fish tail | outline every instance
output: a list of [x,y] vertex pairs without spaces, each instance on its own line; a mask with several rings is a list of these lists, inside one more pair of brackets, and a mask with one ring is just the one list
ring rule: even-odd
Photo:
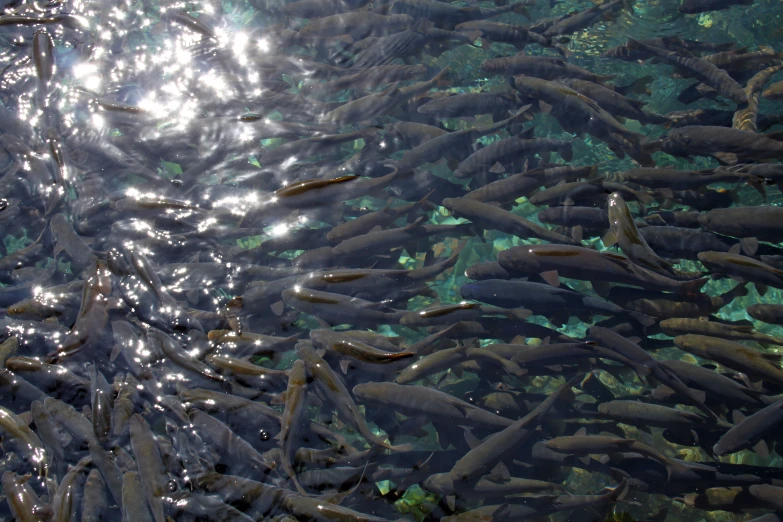
[[703,278],[696,279],[689,281],[683,282],[679,285],[677,293],[684,295],[692,295],[699,294],[701,289],[710,279],[705,277]]
[[570,162],[573,160],[573,153],[571,143],[569,143],[559,148],[558,153],[565,161]]

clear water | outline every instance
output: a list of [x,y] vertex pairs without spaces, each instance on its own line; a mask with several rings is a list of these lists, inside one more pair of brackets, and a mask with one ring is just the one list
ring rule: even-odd
[[[627,270],[644,270],[629,248],[607,246],[607,223],[581,229],[542,218],[549,206],[606,208],[610,193],[620,190],[639,229],[654,224],[657,212],[777,206],[781,200],[776,177],[704,181],[689,199],[672,186],[637,183],[622,174],[639,165],[585,125],[590,118],[514,88],[514,71],[494,71],[481,64],[517,53],[566,59],[661,117],[656,124],[608,112],[645,147],[666,137],[680,111],[724,111],[723,126],[743,104],[710,94],[685,103],[677,97],[697,80],[659,59],[622,62],[603,53],[628,41],[678,37],[714,46],[691,55],[707,59],[720,49],[768,54],[728,70],[742,88],[755,73],[781,63],[781,3],[771,0],[682,15],[675,0],[630,2],[564,34],[517,43],[419,11],[405,18],[405,2],[312,2],[309,7],[282,1],[4,1],[0,19],[0,354],[1,520],[517,520],[545,516],[555,520],[745,520],[778,510],[781,474],[775,414],[748,444],[718,457],[712,450],[732,426],[777,400],[783,380],[776,380],[780,328],[746,313],[749,305],[781,303],[780,271],[769,267],[742,277],[698,262],[698,248],[672,262],[677,269],[715,276],[693,292],[663,294],[648,276],[635,283],[596,275],[588,261],[556,274],[547,269],[505,274],[497,290],[525,280],[544,286],[544,280],[601,301],[604,313],[572,303],[554,307],[514,289],[509,303],[467,296],[480,263],[494,263],[510,248],[558,241],[630,257]],[[694,315],[758,337],[737,340],[769,373],[749,373],[747,366],[680,350],[658,323],[681,315],[612,299],[625,285],[669,301],[717,301]],[[662,396],[667,374],[648,373],[666,359],[683,361],[723,375],[752,398],[736,403],[707,389],[703,409],[682,395]],[[501,3],[433,1],[429,3],[474,18],[543,30],[541,21],[598,7],[593,2],[539,2],[491,16]],[[595,324],[613,329],[652,357],[638,366],[609,353],[536,362],[513,355],[547,354],[547,344],[577,343],[585,351],[612,343],[587,332]],[[518,193],[496,192],[473,217],[453,207],[456,197],[523,172],[566,165],[588,169],[534,183]],[[687,428],[608,415],[600,405],[615,399],[702,415]],[[730,247],[744,239],[741,254],[779,266],[781,227],[751,242],[758,229],[735,233],[697,223]],[[490,437],[518,419],[528,420],[509,449],[463,481],[456,472],[477,444],[499,450]],[[524,137],[560,140],[560,145],[538,152],[525,149],[469,167],[474,153],[531,129]],[[507,101],[491,111],[469,104],[458,114],[420,110],[450,95],[503,92]],[[718,172],[719,159],[696,150],[676,156],[651,149],[651,166]],[[409,158],[434,136],[480,129],[512,116],[525,105],[524,117],[450,143],[413,165]],[[553,452],[562,436],[583,435],[618,437],[611,449]],[[781,101],[758,94],[758,132],[775,132]],[[592,183],[590,195],[536,200],[560,181]],[[531,417],[530,412],[574,376],[560,401]],[[740,163],[776,163],[783,154],[740,153]],[[318,18],[341,12],[354,14],[332,25]],[[522,233],[518,223],[545,229],[542,233]],[[395,37],[403,44],[373,52]],[[762,88],[783,79],[774,72]],[[615,312],[606,312],[607,287]],[[666,259],[668,245],[652,245]],[[596,103],[582,95],[578,107]]]

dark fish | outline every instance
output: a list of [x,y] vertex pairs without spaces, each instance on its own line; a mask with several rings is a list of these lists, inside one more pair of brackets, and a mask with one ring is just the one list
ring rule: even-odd
[[433,0],[395,0],[390,7],[390,12],[408,14],[418,19],[430,20],[437,25],[447,29],[452,29],[457,25],[469,21],[489,18],[511,12],[527,14],[526,2],[514,2],[502,7],[490,8],[480,8],[475,6],[465,7],[460,7]]
[[636,226],[627,204],[620,194],[615,192],[607,198],[610,227],[603,239],[604,246],[610,247],[616,244],[629,259],[638,265],[658,273],[665,273],[679,279],[680,275],[678,271],[674,269],[671,263],[659,257],[646,242]]
[[535,238],[547,240],[556,243],[576,245],[574,240],[568,237],[560,235],[523,218],[511,212],[503,210],[492,205],[464,198],[448,198],[443,200],[442,205],[458,216],[469,219],[479,228],[502,231],[520,238]]
[[557,152],[565,161],[571,161],[572,155],[571,142],[559,140],[540,138],[532,138],[525,133],[524,134],[496,141],[477,151],[461,162],[454,172],[455,177],[462,178],[473,176],[487,176],[497,164],[505,165],[518,164],[524,158],[537,154],[542,155],[552,152]]
[[748,388],[735,380],[728,377],[711,369],[677,360],[668,360],[661,363],[677,375],[688,387],[701,390],[707,393],[706,397],[734,404],[757,405],[761,402],[758,397],[762,394],[756,390]]
[[783,240],[783,222],[779,221],[783,218],[783,208],[771,206],[758,206],[754,207],[736,207],[724,209],[714,209],[700,214],[697,222],[707,230],[720,234],[740,238],[755,238],[761,241],[767,241],[775,243]]
[[702,252],[697,255],[700,262],[714,273],[753,283],[761,293],[765,293],[767,285],[776,288],[783,288],[783,271],[775,268],[755,259],[737,254],[717,252]]
[[[506,308],[524,308],[529,309],[535,314],[544,316],[556,323],[566,323],[569,316],[588,316],[593,314],[606,315],[618,315],[628,314],[626,310],[602,299],[589,296],[563,288],[556,288],[549,285],[527,281],[490,279],[464,285],[459,289],[463,298],[476,300]],[[639,314],[632,314],[645,323],[650,324],[651,320]]]
[[509,111],[516,112],[523,104],[514,92],[503,92],[497,93],[487,92],[479,93],[463,93],[441,98],[434,99],[418,107],[418,113],[444,118],[472,117],[483,114],[499,115],[501,120]]
[[655,57],[670,65],[687,72],[687,74],[716,89],[721,95],[731,99],[736,103],[741,104],[747,103],[747,97],[741,86],[723,70],[709,62],[693,56],[684,56],[676,52],[637,41],[629,38],[628,46],[643,51],[649,57]]
[[754,378],[762,378],[778,385],[783,384],[783,371],[765,359],[761,353],[737,342],[701,335],[687,334],[675,338],[674,343],[680,348],[700,357],[713,360],[726,366],[746,373]]
[[685,0],[678,8],[681,13],[690,14],[695,14],[712,11],[727,9],[734,5],[753,5],[753,0]]
[[672,291],[676,293],[687,293],[696,292],[708,281],[703,278],[690,281],[678,281],[637,266],[624,257],[606,252],[602,253],[582,247],[551,245],[516,246],[498,254],[498,261],[504,268],[532,275],[539,275],[555,286],[559,285],[559,276],[591,281],[596,284],[607,283],[615,283],[626,284],[652,290]]
[[686,334],[693,334],[711,336],[731,340],[748,340],[757,342],[763,345],[779,345],[783,344],[783,339],[776,338],[768,335],[753,331],[753,327],[744,325],[728,325],[716,322],[682,318],[671,318],[660,322],[659,325],[664,333],[673,337]]
[[726,242],[721,237],[711,233],[689,228],[682,228],[674,226],[648,226],[639,229],[640,234],[651,248],[663,258],[674,259],[684,258],[696,261],[699,253],[706,251],[728,252],[733,246]]
[[651,143],[648,148],[659,149],[669,154],[680,156],[698,155],[703,156],[714,156],[724,163],[731,164],[752,159],[778,159],[783,157],[783,143],[760,134],[736,129],[713,126],[686,126],[670,130],[665,139],[658,143]]
[[612,19],[617,16],[616,12],[626,5],[622,0],[612,0],[595,6],[580,12],[575,12],[551,25],[547,29],[540,34],[548,39],[557,36],[573,34],[589,27],[602,19]]
[[492,74],[502,74],[507,76],[526,75],[545,80],[554,80],[562,78],[574,78],[599,83],[612,79],[613,75],[597,75],[583,68],[568,63],[561,58],[544,56],[531,56],[523,54],[518,54],[510,57],[492,58],[481,63],[482,70]]
[[425,386],[402,385],[385,382],[369,382],[356,385],[353,389],[353,393],[360,402],[397,411],[405,415],[424,415],[433,420],[451,425],[458,424],[474,426],[481,429],[501,429],[514,424],[511,420],[501,417],[463,401],[443,392]]
[[608,87],[588,81],[570,78],[559,79],[559,82],[593,100],[602,108],[614,116],[633,119],[642,123],[661,124],[668,122],[667,117],[656,114],[643,110],[645,102],[639,100],[628,98]]
[[551,42],[546,38],[522,26],[484,20],[474,20],[455,25],[455,31],[469,33],[480,32],[482,40],[482,47],[487,48],[490,44],[494,42],[511,44],[521,51],[529,43],[535,43],[542,46],[550,46]]
[[758,443],[767,434],[776,428],[779,423],[783,421],[783,400],[778,400],[739,422],[722,436],[712,449],[715,454],[721,456],[752,447]]
[[769,304],[753,304],[747,308],[747,314],[757,320],[772,324],[783,324],[783,305]]

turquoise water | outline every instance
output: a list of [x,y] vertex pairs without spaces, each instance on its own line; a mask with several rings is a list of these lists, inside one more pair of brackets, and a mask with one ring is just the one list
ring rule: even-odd
[[440,2],[435,0],[103,1],[42,2],[0,1],[0,322],[0,520],[90,520],[554,520],[777,520],[783,496],[779,438],[783,309],[783,291],[780,115],[783,101],[780,2],[769,0],[692,10],[675,2]]

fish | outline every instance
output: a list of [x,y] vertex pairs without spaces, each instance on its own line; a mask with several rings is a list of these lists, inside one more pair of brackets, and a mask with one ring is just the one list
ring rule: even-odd
[[551,42],[545,37],[523,26],[504,23],[486,20],[472,20],[457,24],[454,31],[461,32],[466,32],[472,34],[476,32],[480,32],[482,40],[482,48],[488,49],[493,42],[513,44],[518,50],[522,51],[527,44],[532,43],[547,47],[552,46]]
[[571,15],[556,22],[544,30],[541,35],[547,38],[571,34],[575,33],[587,28],[602,19],[610,20],[617,16],[617,12],[626,5],[620,0],[612,0],[585,10],[580,12],[571,13]]
[[556,402],[565,398],[571,391],[571,387],[577,382],[579,378],[572,378],[560,387],[523,418],[500,431],[485,442],[474,447],[464,456],[456,462],[449,472],[449,477],[452,481],[465,482],[483,475],[508,456],[510,452],[521,444],[532,435],[532,425],[540,420],[542,416],[546,415]]
[[704,278],[687,281],[678,281],[651,271],[633,264],[625,257],[610,253],[603,253],[583,247],[564,245],[536,245],[515,247],[498,253],[498,261],[504,268],[532,275],[538,275],[553,286],[559,286],[559,276],[588,280],[599,286],[603,283],[619,283],[637,286],[650,290],[660,290],[681,293],[696,292],[708,281]]
[[424,386],[406,385],[384,382],[369,382],[357,384],[352,391],[360,402],[378,406],[397,411],[405,415],[425,415],[432,420],[451,424],[456,423],[474,426],[478,428],[501,429],[513,424],[511,420],[494,414],[463,401],[443,392]]
[[550,440],[546,443],[547,447],[557,452],[578,455],[600,454],[617,452],[623,449],[638,453],[658,461],[665,465],[670,480],[674,478],[698,477],[695,473],[681,463],[667,457],[653,448],[637,440],[598,436],[576,435],[559,437]]
[[378,436],[372,433],[358,410],[357,406],[344,384],[323,359],[315,353],[313,349],[305,345],[301,345],[296,349],[299,355],[304,361],[308,374],[312,375],[317,387],[324,393],[335,406],[340,414],[348,421],[352,423],[361,434],[369,441],[378,446],[395,451],[405,451],[409,446],[393,446],[386,442]]
[[665,334],[673,337],[689,333],[714,337],[718,337],[730,340],[749,340],[757,342],[763,346],[772,345],[779,345],[783,340],[764,334],[758,332],[754,332],[752,326],[734,325],[725,325],[721,323],[709,321],[703,321],[685,318],[681,319],[672,318],[660,322],[659,325]]
[[576,91],[556,82],[529,76],[513,76],[513,85],[525,100],[538,100],[540,105],[543,101],[543,109],[555,117],[564,129],[579,135],[587,133],[605,142],[621,158],[627,153],[643,166],[650,166],[652,161],[642,149],[643,136],[630,131],[593,100]]
[[783,308],[781,305],[769,304],[753,304],[747,308],[748,315],[755,319],[766,323],[775,324],[783,324]]
[[749,158],[771,159],[780,158],[783,145],[778,141],[757,133],[737,129],[703,125],[694,125],[671,129],[665,138],[659,143],[652,143],[648,144],[649,149],[659,149],[669,154],[681,156],[699,155],[704,156],[713,156],[728,164],[734,164]]
[[[564,78],[557,81],[593,100],[602,108],[614,116],[633,119],[641,123],[654,124],[665,124],[669,121],[667,117],[650,112],[643,109],[646,102],[626,97],[611,88],[589,81],[572,78]],[[616,0],[612,3],[620,3]]]
[[51,508],[48,508],[40,499],[33,489],[27,482],[30,477],[24,476],[20,476],[10,471],[5,471],[2,476],[2,483],[8,505],[14,518],[20,521],[29,522],[38,522],[46,519],[47,511],[51,515]]
[[[129,421],[131,446],[137,463],[138,471],[138,477],[141,483],[141,487],[155,521],[160,522],[164,520],[164,515],[162,498],[167,490],[168,476],[152,431],[146,420],[138,414],[134,414]],[[125,477],[123,477],[123,497],[125,486]]]
[[506,308],[526,308],[555,322],[563,323],[566,318],[563,311],[568,310],[569,315],[591,314],[606,315],[622,315],[627,314],[644,324],[651,325],[652,321],[647,317],[641,314],[635,314],[602,299],[589,296],[563,288],[556,287],[546,284],[529,281],[487,279],[473,283],[468,283],[460,288],[461,295],[467,299],[473,299]]
[[669,50],[651,45],[629,38],[628,44],[631,48],[641,50],[649,57],[656,57],[664,62],[687,72],[687,74],[714,88],[723,96],[739,104],[747,103],[747,96],[741,86],[723,70],[705,60],[691,56],[684,56]]
[[513,162],[518,162],[520,158],[534,154],[542,155],[551,152],[557,152],[565,161],[570,161],[573,156],[570,142],[540,138],[531,138],[524,131],[522,134],[494,142],[487,146],[477,151],[461,162],[454,172],[454,177],[461,178],[486,175],[492,170],[488,166]]
[[753,5],[753,0],[731,0],[727,1],[703,0],[686,0],[679,6],[678,10],[682,13],[687,14],[695,14],[726,9],[730,8],[733,5]]
[[301,495],[307,495],[298,480],[292,465],[294,446],[298,438],[297,432],[302,421],[302,417],[306,403],[307,385],[307,377],[304,362],[300,359],[295,362],[289,374],[288,385],[286,391],[286,403],[281,422],[281,430],[277,437],[282,451],[281,464],[284,470],[291,478],[297,490]]
[[763,207],[741,208],[713,209],[698,215],[698,223],[708,231],[741,239],[747,239],[745,248],[748,253],[754,254],[753,245],[759,241],[766,241],[777,242],[777,237],[783,237],[778,231],[778,227],[775,220],[779,213],[777,207]]
[[779,289],[783,283],[783,271],[775,268],[755,259],[738,254],[707,251],[699,253],[697,257],[701,263],[705,265],[717,275],[729,276],[739,280],[753,282],[759,292],[765,292],[768,285]]
[[129,471],[123,474],[122,487],[122,511],[124,520],[138,520],[141,522],[151,522],[154,520],[145,499],[142,489],[142,484],[138,473],[133,471]]
[[679,273],[673,267],[671,263],[659,257],[646,242],[636,226],[629,208],[621,194],[616,192],[609,195],[607,200],[608,208],[608,214],[610,225],[609,230],[602,240],[605,246],[610,247],[616,244],[631,261],[654,272],[665,273],[676,278],[680,278]]
[[754,377],[768,380],[772,382],[780,382],[783,375],[780,368],[767,361],[761,353],[737,342],[714,337],[695,334],[686,334],[674,337],[674,343],[677,347],[695,355],[711,360],[746,373]]
[[562,78],[575,78],[600,83],[612,79],[613,75],[598,75],[580,67],[568,63],[560,57],[538,56],[531,56],[523,54],[517,54],[510,57],[494,58],[482,62],[481,69],[489,74],[502,74],[508,76],[526,75],[543,80],[554,80]]
[[479,201],[461,198],[447,198],[442,201],[442,205],[456,215],[468,219],[481,229],[499,230],[523,239],[536,238],[567,245],[575,245],[576,241],[568,237],[549,230],[535,223],[525,219],[513,213]]
[[[781,420],[781,407],[783,407],[783,401],[778,400],[767,406],[750,416],[743,419],[740,413],[739,420],[733,427],[723,434],[713,448],[714,454],[721,456],[739,451],[760,444],[760,440],[765,434],[774,429]],[[763,449],[759,445],[759,451],[768,453],[768,449]]]

